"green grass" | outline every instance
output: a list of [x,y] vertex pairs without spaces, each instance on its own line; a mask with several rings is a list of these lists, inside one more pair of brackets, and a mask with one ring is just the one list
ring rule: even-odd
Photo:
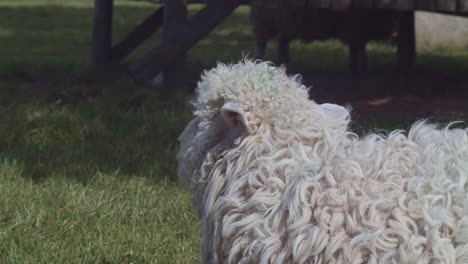
[[[65,175],[75,175],[81,178],[85,177],[88,169],[97,169],[107,172],[115,171],[160,179],[164,178],[175,179],[173,173],[175,169],[174,158],[176,147],[176,138],[189,116],[186,112],[178,113],[175,106],[168,106],[154,96],[146,95],[146,101],[135,110],[131,105],[125,105],[132,100],[121,100],[109,97],[96,99],[73,106],[61,105],[59,101],[54,102],[15,104],[7,105],[0,114],[1,122],[0,127],[0,140],[3,156],[7,156],[11,160],[22,160],[34,178],[40,178],[42,174],[48,175],[48,172],[60,171]],[[84,175],[80,175],[83,169]]]
[[176,107],[147,92],[144,102],[135,109],[131,104],[132,100],[110,95],[72,105],[65,105],[58,101],[29,102],[30,98],[23,98],[24,102],[3,102],[0,117],[0,204],[0,263],[197,263],[199,240],[197,225],[188,193],[177,185],[175,173],[176,138],[190,114],[179,114]]
[[111,173],[96,172],[85,184],[77,178],[71,179],[57,172],[39,182],[32,181],[23,170],[24,163],[4,160],[0,164],[0,258],[0,263],[196,263],[199,241],[196,223],[187,194],[180,191],[180,187],[168,180],[155,184],[147,178],[134,176],[122,177],[119,172]]
[[[90,33],[92,21],[92,0],[0,0],[0,263],[197,263],[200,240],[196,220],[187,191],[177,185],[175,155],[177,148],[176,139],[191,115],[181,99],[161,98],[155,88],[119,80],[95,84],[88,87],[70,82],[76,74],[85,71],[89,64]],[[241,7],[189,52],[189,69],[196,77],[201,70],[212,66],[218,61],[236,61],[244,54],[253,54],[253,44],[248,23],[248,8]],[[293,69],[298,72],[332,73],[339,77],[347,74],[346,48],[336,40],[305,45],[299,42],[292,43]],[[117,42],[158,6],[144,2],[115,0],[113,42]],[[428,70],[437,69],[441,62],[453,69],[468,70],[468,51],[453,52],[443,50],[432,54],[424,54],[418,57],[418,65],[423,63]],[[393,67],[395,49],[387,45],[373,43],[368,46],[372,71],[384,71]],[[160,37],[160,32],[132,54],[127,61],[137,58],[157,43]],[[387,122],[386,127],[402,127],[401,123]],[[268,55],[273,56],[275,45],[268,45]],[[192,5],[190,15],[200,9],[201,5]],[[97,88],[100,92],[91,95],[86,92]],[[368,125],[356,125],[357,130],[364,130]]]

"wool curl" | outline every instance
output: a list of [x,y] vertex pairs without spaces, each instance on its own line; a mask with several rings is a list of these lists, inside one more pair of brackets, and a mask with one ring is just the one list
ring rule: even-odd
[[[199,217],[202,237],[201,263],[435,263],[468,263],[468,129],[451,128],[452,124],[442,128],[424,121],[417,122],[407,131],[392,131],[387,135],[371,134],[361,138],[349,131],[349,109],[332,104],[320,104],[308,99],[308,91],[298,76],[288,77],[283,69],[266,62],[244,60],[234,65],[219,64],[216,68],[204,73],[198,85],[195,105],[195,116],[179,138],[180,142],[178,174],[182,181],[190,182],[193,199]],[[225,109],[235,112],[223,115]]]

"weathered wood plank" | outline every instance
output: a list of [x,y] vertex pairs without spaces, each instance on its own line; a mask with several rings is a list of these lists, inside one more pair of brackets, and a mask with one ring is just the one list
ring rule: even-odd
[[94,0],[94,12],[93,23],[92,38],[91,57],[92,65],[97,68],[104,66],[110,62],[111,56],[112,30],[113,0]]
[[163,25],[164,5],[158,9],[158,10],[148,17],[140,24],[122,41],[113,47],[111,51],[112,55],[112,60],[119,61],[123,58],[127,56],[136,48],[143,42],[146,40]]
[[435,6],[435,1],[437,0],[416,0],[415,5],[415,9],[424,10],[432,11],[435,10],[436,4]]
[[397,58],[398,67],[401,72],[405,73],[412,69],[414,65],[416,57],[415,40],[415,28],[414,11],[408,11],[406,12],[400,12],[398,19],[398,40],[397,38],[398,43]]
[[255,6],[264,7],[280,7],[281,5],[281,0],[251,0],[250,4]]
[[202,9],[192,16],[189,21],[177,29],[174,33],[172,39],[163,38],[163,40],[141,57],[128,65],[128,72],[137,80],[147,80],[154,77],[158,73],[162,71],[166,66],[172,64],[175,57],[182,53],[186,52],[200,40],[205,37],[220,23],[238,7],[244,1],[240,0],[210,0]]
[[302,7],[306,7],[307,5],[307,0],[290,0],[291,5],[293,6]]
[[457,11],[459,12],[463,12],[467,13],[468,11],[468,0],[458,0],[457,5]]
[[[188,13],[186,0],[172,0],[166,2],[164,6],[163,19],[164,30],[163,35],[164,41],[177,39],[177,32],[186,22]],[[186,68],[185,69],[187,50],[179,53],[171,59],[171,63],[166,64],[163,70],[163,85],[161,91],[165,94],[173,90],[181,89],[184,85],[185,81],[184,79]]]
[[437,11],[447,11],[452,12],[456,11],[457,3],[457,1],[455,0],[435,0],[435,7]]
[[352,0],[331,0],[330,3],[331,8],[337,10],[342,10],[347,9],[351,7],[352,7]]
[[281,0],[264,0],[260,2],[259,5],[263,7],[276,8],[283,7],[283,1]]
[[394,8],[394,1],[392,0],[376,0],[375,3],[375,7],[379,8],[383,8],[388,9]]
[[395,9],[403,11],[413,10],[414,6],[414,0],[395,0],[394,7],[395,5]]
[[[282,8],[288,6],[318,8],[331,8],[337,10],[343,10],[351,8],[370,8],[393,9],[400,11],[421,10],[435,11],[454,12],[468,13],[468,0],[251,0],[249,4],[269,8]],[[201,1],[199,0],[190,0],[193,1]]]
[[329,8],[330,6],[330,0],[309,0],[308,2],[308,6],[314,8]]
[[254,6],[261,6],[263,2],[262,0],[251,0],[250,4]]
[[352,6],[356,8],[372,8],[373,6],[373,0],[354,0]]

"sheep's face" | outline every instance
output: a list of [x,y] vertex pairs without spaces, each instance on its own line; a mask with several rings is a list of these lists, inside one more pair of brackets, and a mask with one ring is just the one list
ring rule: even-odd
[[252,114],[243,108],[239,103],[227,102],[222,105],[217,107],[218,111],[213,113],[208,119],[206,116],[197,116],[188,124],[183,133],[179,136],[180,146],[178,157],[178,171],[179,177],[185,182],[189,182],[192,177],[196,177],[197,172],[206,156],[208,151],[213,150],[217,147],[218,150],[222,150],[223,146],[226,147],[233,142],[233,140],[249,133],[249,120]]

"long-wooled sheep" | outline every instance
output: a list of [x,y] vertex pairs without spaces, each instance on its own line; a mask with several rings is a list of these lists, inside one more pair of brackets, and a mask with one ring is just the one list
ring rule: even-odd
[[396,29],[397,17],[397,12],[389,10],[372,10],[358,9],[346,11],[335,11],[328,9],[319,9],[295,7],[273,8],[262,7],[253,5],[251,8],[250,20],[255,41],[255,56],[260,59],[264,59],[267,42],[272,38],[276,38],[278,44],[277,49],[277,63],[288,63],[290,59],[289,50],[289,43],[293,40],[297,39],[307,42],[336,38],[348,45],[350,54],[349,63],[352,74],[356,76],[367,72],[367,62],[366,43],[372,40],[382,40],[389,39]]
[[200,220],[202,240],[201,263],[429,263],[468,263],[468,129],[442,127],[424,122],[415,123],[408,132],[394,131],[385,136],[373,134],[361,138],[349,131],[349,109],[333,104],[319,104],[308,99],[308,89],[302,85],[298,76],[287,76],[284,69],[275,67],[269,63],[245,60],[233,65],[220,64],[215,68],[204,73],[197,89],[197,96],[194,102],[195,117],[180,136],[180,144],[178,173],[182,180],[190,182],[193,199]]

